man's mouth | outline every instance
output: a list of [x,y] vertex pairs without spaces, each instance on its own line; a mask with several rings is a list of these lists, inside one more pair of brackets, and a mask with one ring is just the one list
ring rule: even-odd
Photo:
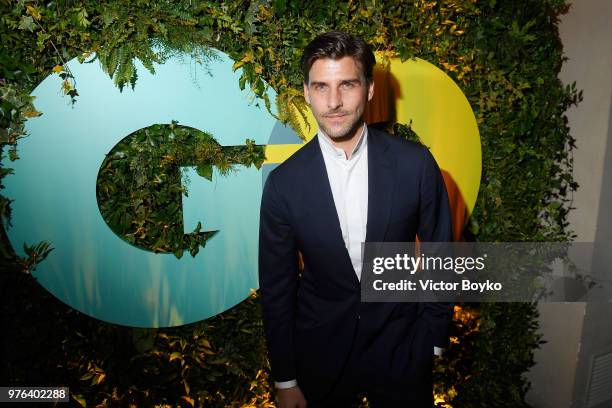
[[332,114],[324,115],[324,117],[332,119],[337,119],[342,118],[348,115],[345,113],[342,114]]

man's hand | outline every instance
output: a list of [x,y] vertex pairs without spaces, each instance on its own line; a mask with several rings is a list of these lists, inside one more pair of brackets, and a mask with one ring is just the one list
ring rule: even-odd
[[298,385],[297,386],[285,389],[277,389],[278,404],[278,408],[306,408],[307,404],[303,394]]

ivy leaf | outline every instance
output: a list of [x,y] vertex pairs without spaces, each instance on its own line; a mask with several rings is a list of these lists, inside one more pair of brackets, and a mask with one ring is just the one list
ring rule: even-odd
[[65,79],[62,84],[62,88],[64,92],[64,94],[68,94],[70,91],[74,89],[74,88],[70,80],[66,79]]
[[257,27],[255,25],[256,17],[256,13],[259,6],[258,2],[252,1],[250,5],[244,18],[244,22],[246,26],[245,29],[245,33],[249,35],[253,34],[257,31]]
[[45,42],[51,37],[49,34],[43,32],[39,32],[37,36],[37,44],[38,48],[42,50],[45,46]]
[[26,30],[31,32],[33,31],[34,23],[33,18],[30,16],[22,16],[20,23],[18,27],[21,30]]

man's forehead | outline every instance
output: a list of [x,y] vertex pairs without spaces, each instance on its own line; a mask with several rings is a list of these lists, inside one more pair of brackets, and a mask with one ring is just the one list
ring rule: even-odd
[[363,74],[359,63],[353,58],[349,56],[345,56],[337,59],[327,58],[321,58],[316,60],[311,66],[309,73],[309,83],[328,80],[344,80],[363,79]]

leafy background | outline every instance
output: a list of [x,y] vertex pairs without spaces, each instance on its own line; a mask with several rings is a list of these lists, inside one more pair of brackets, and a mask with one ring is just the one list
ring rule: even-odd
[[[266,86],[272,86],[279,95],[279,118],[294,123],[290,108],[304,109],[299,59],[303,48],[316,34],[336,28],[358,34],[386,57],[423,58],[440,67],[458,83],[473,107],[479,127],[483,150],[483,183],[465,235],[479,241],[566,241],[573,238],[566,219],[576,185],[572,178],[572,151],[574,145],[564,112],[582,98],[575,85],[563,86],[557,76],[563,59],[557,28],[559,15],[568,10],[564,0],[481,0],[305,2],[283,1],[118,0],[84,1],[0,0],[0,97],[0,147],[3,158],[18,159],[17,141],[24,136],[24,122],[39,114],[29,94],[49,73],[60,75],[65,96],[78,104],[78,82],[65,63],[76,56],[85,62],[97,59],[119,88],[138,86],[137,58],[150,70],[169,57],[186,53],[205,61],[213,47],[229,54],[243,72],[238,84],[266,102]],[[142,406],[273,406],[257,293],[236,307],[204,322],[171,329],[136,329],[106,324],[74,311],[48,294],[29,273],[56,243],[26,243],[28,257],[20,258],[12,251],[3,228],[0,236],[2,319],[2,385],[69,385],[74,405]],[[456,307],[451,348],[435,365],[435,388],[438,405],[457,407],[522,407],[529,384],[524,374],[533,363],[533,351],[542,341],[537,329],[537,313],[534,304],[511,303],[507,304],[465,304]],[[144,212],[132,212],[129,219],[113,219],[113,200],[128,200],[112,191],[118,184],[106,183],[113,174],[119,178],[139,156],[133,150],[117,163],[106,162],[98,186],[98,197],[116,231],[136,244],[173,252],[179,247],[194,251],[209,237],[196,230],[185,243],[183,235],[163,234],[158,223],[146,222],[146,214],[157,211],[153,199]],[[234,164],[261,165],[261,148],[252,145],[249,151],[229,152],[214,146],[213,137],[171,124],[207,153],[194,160],[204,175],[214,166],[229,169]],[[0,216],[5,229],[10,227],[10,197],[0,197]],[[168,124],[148,131],[165,141],[174,130]],[[158,175],[178,180],[171,159]],[[138,137],[147,137],[143,129],[121,148],[138,150]],[[181,154],[178,148],[163,143],[164,154]],[[150,190],[150,173],[143,184],[133,192]],[[12,169],[1,167],[0,182]]]
[[118,235],[132,245],[156,252],[172,252],[178,258],[182,257],[184,250],[188,250],[191,256],[195,255],[217,231],[202,231],[201,222],[191,234],[184,234],[181,194],[188,194],[189,178],[180,171],[182,166],[194,166],[199,175],[210,181],[213,177],[213,167],[217,168],[220,175],[226,176],[233,171],[236,164],[261,168],[265,157],[262,147],[247,139],[245,146],[220,146],[210,134],[173,123],[166,125],[153,125],[135,132],[125,138],[108,153],[99,170],[97,184],[97,200],[100,211],[108,226]]

